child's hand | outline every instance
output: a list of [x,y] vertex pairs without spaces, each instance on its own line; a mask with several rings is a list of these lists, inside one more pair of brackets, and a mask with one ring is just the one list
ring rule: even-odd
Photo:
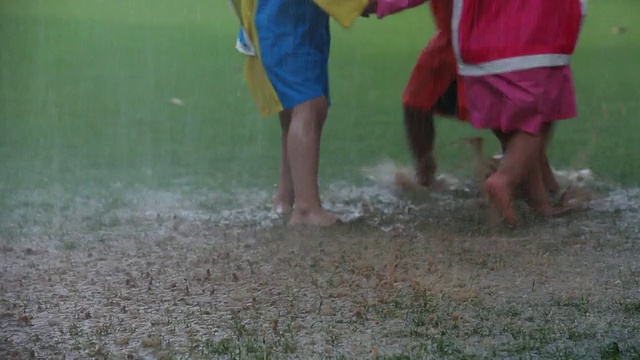
[[364,10],[361,15],[363,17],[367,18],[372,14],[376,13],[377,9],[377,0],[369,0],[369,4],[368,5]]

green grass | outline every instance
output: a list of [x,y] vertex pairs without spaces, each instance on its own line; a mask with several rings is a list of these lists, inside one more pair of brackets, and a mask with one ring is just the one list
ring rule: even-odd
[[[9,189],[57,184],[70,188],[89,183],[135,182],[157,186],[169,185],[178,178],[196,179],[207,186],[269,186],[277,181],[279,129],[274,119],[260,119],[242,77],[243,57],[234,50],[237,22],[224,1],[187,0],[183,1],[153,0],[123,1],[3,0],[0,4],[0,184]],[[426,7],[384,20],[362,19],[348,32],[334,25],[331,67],[332,106],[322,145],[321,175],[323,183],[339,180],[358,181],[357,168],[388,158],[403,162],[409,162],[400,115],[400,96],[417,55],[432,33],[429,11]],[[640,31],[634,28],[634,15],[640,11],[640,3],[630,0],[591,1],[590,12],[574,62],[580,117],[559,125],[550,154],[555,167],[590,166],[600,175],[630,186],[640,184],[640,168],[630,165],[638,162],[640,144],[637,140],[640,86],[636,67],[640,52]],[[467,125],[445,120],[438,123],[438,154],[441,170],[458,171],[465,166],[466,152],[449,144],[457,138],[479,133]],[[629,31],[620,35],[611,34],[612,26],[626,26]],[[183,108],[166,102],[173,97],[185,100]]]

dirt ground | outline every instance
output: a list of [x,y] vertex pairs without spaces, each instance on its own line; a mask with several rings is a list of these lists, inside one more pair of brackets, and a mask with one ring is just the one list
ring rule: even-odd
[[241,201],[223,211],[214,209],[223,195],[206,192],[163,192],[139,189],[69,194],[57,188],[12,196],[10,209],[2,212],[0,239],[0,359],[187,359],[372,358],[391,359],[440,358],[640,359],[640,190],[600,188],[600,197],[585,204],[585,210],[547,222],[528,215],[518,230],[487,227],[485,211],[478,206],[473,186],[459,185],[438,193],[398,194],[383,184],[359,187],[338,183],[323,194],[329,208],[341,214],[347,223],[331,229],[286,229],[281,219],[269,212],[269,192],[257,191],[224,195]]

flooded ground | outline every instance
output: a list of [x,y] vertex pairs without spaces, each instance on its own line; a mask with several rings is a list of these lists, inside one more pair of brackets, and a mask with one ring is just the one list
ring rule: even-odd
[[327,205],[347,222],[333,229],[320,230],[285,228],[283,220],[269,211],[271,192],[258,190],[227,193],[187,188],[165,191],[115,186],[101,193],[77,191],[74,195],[55,188],[14,194],[7,200],[12,210],[2,217],[0,248],[0,358],[110,358],[118,359],[241,358],[420,358],[637,358],[640,354],[640,261],[640,189],[615,189],[596,183],[588,172],[560,174],[566,184],[598,190],[601,196],[585,204],[584,211],[546,222],[529,217],[518,231],[487,228],[485,210],[479,206],[473,182],[440,176],[447,188],[440,192],[400,192],[390,174],[391,164],[367,170],[372,183],[362,187],[336,183],[324,193]]

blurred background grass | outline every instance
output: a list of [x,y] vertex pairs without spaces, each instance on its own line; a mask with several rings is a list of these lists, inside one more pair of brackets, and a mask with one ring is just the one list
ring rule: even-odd
[[[238,23],[224,1],[114,0],[1,0],[0,5],[0,191],[6,195],[22,189],[39,188],[54,184],[70,189],[87,185],[102,187],[115,182],[164,187],[179,181],[217,189],[272,186],[278,179],[279,127],[275,118],[260,118],[242,77],[243,58],[234,48]],[[321,178],[323,185],[338,180],[361,181],[357,168],[389,159],[409,164],[401,117],[400,96],[417,56],[434,31],[427,6],[380,21],[372,18],[359,20],[353,29],[346,31],[334,25],[330,74],[333,104],[322,143]],[[590,1],[589,13],[573,65],[579,106],[579,118],[559,124],[550,153],[554,167],[590,167],[600,176],[627,186],[640,184],[638,125],[640,76],[636,69],[640,55],[640,32],[632,27],[640,10],[640,3],[633,0]],[[461,137],[480,134],[490,139],[490,150],[498,150],[489,132],[478,132],[468,125],[445,119],[439,120],[437,152],[441,171],[469,174],[469,151],[451,143]],[[170,98],[182,99],[184,107],[169,103]],[[628,31],[616,34],[612,27],[623,27]]]

